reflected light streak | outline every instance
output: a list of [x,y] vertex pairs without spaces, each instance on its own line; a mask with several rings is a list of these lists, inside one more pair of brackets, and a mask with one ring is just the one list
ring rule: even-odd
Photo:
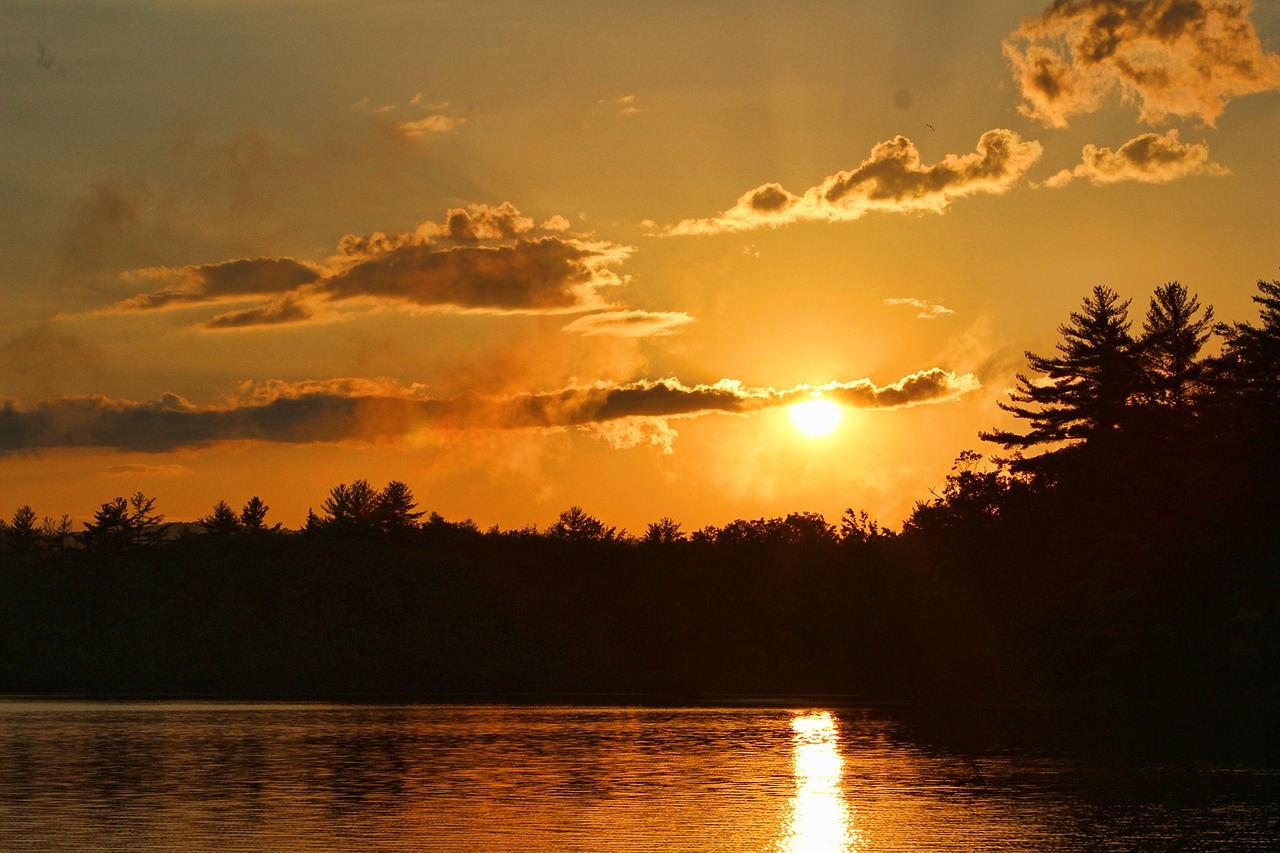
[[859,833],[851,827],[850,810],[841,789],[842,760],[839,753],[839,735],[834,719],[828,711],[795,716],[792,721],[793,735],[793,767],[795,791],[791,799],[783,837],[776,848],[781,853],[852,853],[859,849]]

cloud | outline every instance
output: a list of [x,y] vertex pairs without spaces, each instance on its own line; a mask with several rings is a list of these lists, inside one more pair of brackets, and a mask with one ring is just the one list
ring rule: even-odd
[[466,117],[454,117],[438,114],[433,114],[421,119],[402,122],[399,126],[404,133],[411,137],[418,138],[450,133],[466,122]]
[[137,269],[125,273],[123,279],[130,281],[164,281],[167,285],[150,293],[143,293],[114,304],[107,310],[112,313],[144,311],[264,295],[290,293],[317,280],[322,273],[316,266],[288,258],[235,259],[214,264],[196,265],[177,268],[161,267]]
[[318,264],[287,258],[244,259],[183,267],[158,267],[133,270],[123,275],[126,281],[161,283],[157,289],[120,301],[105,310],[109,313],[141,312],[190,305],[270,297],[269,301],[217,316],[204,323],[204,328],[218,330],[299,323],[321,319],[320,304],[373,302],[411,308],[509,313],[564,313],[609,308],[601,290],[626,284],[614,268],[630,256],[633,247],[564,236],[567,219],[552,216],[540,229],[509,202],[496,206],[478,205],[448,210],[443,223],[425,221],[411,231],[390,234],[346,235],[340,241],[335,255]]
[[[362,98],[351,106],[378,117],[380,122],[407,138],[421,139],[452,133],[467,122],[467,116],[458,113],[450,114],[442,112],[450,107],[450,101],[432,101],[418,92],[403,106],[396,103],[376,104],[367,97]],[[388,118],[402,110],[421,111],[429,113],[419,118],[395,119]]]
[[1127,181],[1162,183],[1198,174],[1221,175],[1230,174],[1226,168],[1209,160],[1209,149],[1206,143],[1182,143],[1178,137],[1178,131],[1172,129],[1163,135],[1154,133],[1143,134],[1127,142],[1115,151],[1089,144],[1084,147],[1081,164],[1072,169],[1064,169],[1045,181],[1043,186],[1060,187],[1078,178],[1088,179],[1091,183],[1103,185]]
[[563,330],[588,336],[643,337],[654,337],[674,334],[684,325],[694,321],[694,317],[682,312],[650,312],[633,310],[596,313],[583,316],[565,326]]
[[627,115],[635,115],[642,111],[635,104],[636,99],[634,95],[626,95],[610,99],[601,100],[599,103],[615,107],[620,114]]
[[0,452],[59,447],[97,447],[146,452],[161,452],[233,441],[296,443],[376,442],[406,439],[424,430],[587,428],[618,442],[668,444],[675,432],[652,419],[685,418],[715,413],[749,415],[821,394],[843,404],[861,408],[896,408],[949,400],[978,387],[976,378],[935,368],[917,373],[884,387],[867,379],[782,389],[745,387],[740,381],[725,380],[709,385],[687,386],[672,378],[621,383],[602,381],[545,392],[490,396],[475,393],[436,399],[419,386],[404,387],[385,380],[335,380],[298,383],[276,382],[242,386],[239,396],[223,406],[200,407],[172,393],[153,401],[138,402],[95,396],[53,398],[25,406],[13,400],[0,400]]
[[90,184],[87,194],[74,202],[71,211],[71,222],[62,239],[62,250],[65,257],[77,266],[90,267],[99,263],[115,249],[128,230],[139,223],[151,194],[147,184],[139,177],[123,175]]
[[1249,18],[1251,9],[1248,0],[1056,0],[1038,17],[1027,19],[1002,45],[1025,102],[1018,108],[1025,115],[1049,126],[1065,127],[1070,116],[1097,111],[1113,93],[1138,106],[1141,120],[1158,124],[1170,116],[1194,117],[1211,127],[1229,102],[1239,97],[1280,87],[1280,56],[1266,53]]
[[262,326],[296,324],[312,319],[315,315],[313,309],[293,296],[286,296],[278,300],[253,308],[229,312],[215,316],[203,324],[206,329],[232,329]]
[[111,466],[99,472],[100,476],[112,477],[163,476],[178,476],[192,473],[191,469],[185,466],[177,464],[169,464],[155,465],[134,463]]
[[733,207],[715,218],[684,220],[664,232],[671,235],[736,232],[803,221],[851,221],[873,211],[907,212],[911,211],[942,212],[952,200],[979,193],[998,194],[1006,192],[1040,157],[1043,149],[1037,141],[1023,141],[1016,132],[998,128],[982,134],[975,151],[964,155],[949,155],[934,165],[925,165],[916,146],[903,135],[874,146],[869,157],[855,169],[836,173],[801,195],[793,194],[777,183],[768,183],[744,193]]
[[58,332],[48,324],[39,324],[14,334],[0,344],[0,379],[7,387],[29,394],[43,395],[61,393],[65,386],[79,378],[101,375],[106,356],[100,347],[79,337]]
[[917,319],[933,319],[944,315],[955,314],[953,310],[939,304],[930,303],[910,297],[904,298],[887,298],[883,300],[883,304],[890,306],[904,305],[918,309]]
[[441,248],[424,245],[406,245],[370,258],[325,279],[318,288],[328,300],[335,301],[369,297],[421,307],[524,313],[553,313],[605,306],[597,291],[602,287],[622,285],[623,281],[609,268],[628,257],[631,248],[605,243],[590,243],[553,237],[544,237],[500,246],[460,246]]

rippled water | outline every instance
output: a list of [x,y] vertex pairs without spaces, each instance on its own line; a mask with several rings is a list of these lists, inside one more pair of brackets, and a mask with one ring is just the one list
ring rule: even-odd
[[778,851],[782,853],[849,851],[1216,851],[1273,850],[1280,828],[1280,777],[1274,769],[1209,763],[1110,762],[1060,749],[989,746],[960,750],[916,744],[892,715],[875,711],[449,706],[341,706],[196,703],[44,703],[0,701],[0,850],[155,850]]

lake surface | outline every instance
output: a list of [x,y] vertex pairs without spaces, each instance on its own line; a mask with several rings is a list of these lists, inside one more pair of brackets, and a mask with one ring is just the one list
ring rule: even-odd
[[1160,760],[1042,743],[1031,737],[954,747],[917,731],[893,712],[877,709],[645,708],[187,703],[99,703],[0,701],[0,851],[59,850],[770,851],[802,853],[845,851],[1241,851],[1274,849],[1280,836],[1280,772],[1241,760]]

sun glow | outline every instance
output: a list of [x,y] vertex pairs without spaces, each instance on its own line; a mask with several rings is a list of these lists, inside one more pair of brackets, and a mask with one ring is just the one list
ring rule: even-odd
[[793,404],[789,410],[792,421],[799,431],[808,437],[823,437],[834,431],[839,424],[843,413],[839,404],[815,394],[812,398]]

